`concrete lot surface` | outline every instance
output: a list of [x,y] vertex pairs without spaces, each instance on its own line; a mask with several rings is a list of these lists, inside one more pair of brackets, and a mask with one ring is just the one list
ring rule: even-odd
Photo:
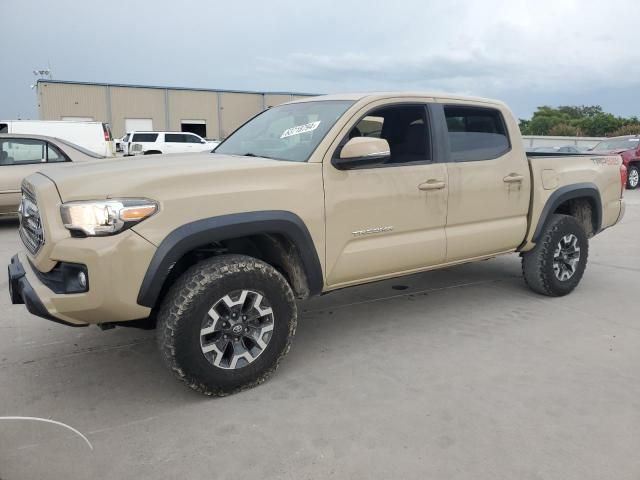
[[[64,422],[84,433],[94,447],[93,451],[75,434],[54,425],[21,421],[0,421],[0,479],[244,479],[519,479],[640,480],[640,191],[627,192],[627,214],[622,224],[593,239],[587,271],[580,287],[570,296],[553,300],[528,291],[521,278],[519,257],[512,256],[342,291],[304,303],[294,347],[273,378],[262,386],[224,399],[203,398],[177,382],[161,363],[152,332],[119,329],[103,332],[94,327],[73,329],[30,316],[22,306],[10,306],[5,275],[0,276],[0,416],[37,416]],[[4,265],[19,247],[14,221],[0,224],[0,261]]]

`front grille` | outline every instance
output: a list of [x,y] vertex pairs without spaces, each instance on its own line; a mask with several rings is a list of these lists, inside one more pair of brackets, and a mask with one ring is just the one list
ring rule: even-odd
[[34,256],[38,252],[44,243],[44,233],[37,203],[34,195],[23,186],[21,203],[19,209],[19,220],[20,218],[19,234],[24,245]]

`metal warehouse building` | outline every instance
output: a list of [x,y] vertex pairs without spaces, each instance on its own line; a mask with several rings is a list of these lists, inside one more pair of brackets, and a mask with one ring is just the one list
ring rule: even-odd
[[114,135],[118,137],[131,130],[154,130],[189,131],[211,139],[222,139],[251,117],[265,109],[279,104],[312,95],[302,93],[280,92],[258,92],[131,85],[75,82],[76,81],[39,80],[37,86],[39,116],[41,120],[71,120],[100,121],[110,124]]

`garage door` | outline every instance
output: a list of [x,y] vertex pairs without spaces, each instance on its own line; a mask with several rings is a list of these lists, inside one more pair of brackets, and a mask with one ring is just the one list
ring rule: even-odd
[[148,118],[125,118],[125,132],[138,131],[153,131],[153,124],[152,119]]

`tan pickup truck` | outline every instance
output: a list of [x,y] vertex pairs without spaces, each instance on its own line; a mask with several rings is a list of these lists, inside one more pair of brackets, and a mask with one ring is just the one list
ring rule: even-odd
[[288,350],[298,322],[296,300],[350,286],[517,252],[522,256],[524,279],[534,292],[551,296],[566,295],[578,285],[587,264],[588,238],[619,221],[625,211],[622,198],[626,171],[619,156],[525,155],[516,121],[505,104],[492,100],[412,93],[319,96],[278,106],[261,113],[242,126],[211,153],[91,162],[27,177],[22,186],[20,235],[26,248],[10,261],[9,282],[13,304],[25,303],[30,313],[71,325],[157,327],[159,346],[168,365],[188,386],[208,395],[224,395],[265,381]]

